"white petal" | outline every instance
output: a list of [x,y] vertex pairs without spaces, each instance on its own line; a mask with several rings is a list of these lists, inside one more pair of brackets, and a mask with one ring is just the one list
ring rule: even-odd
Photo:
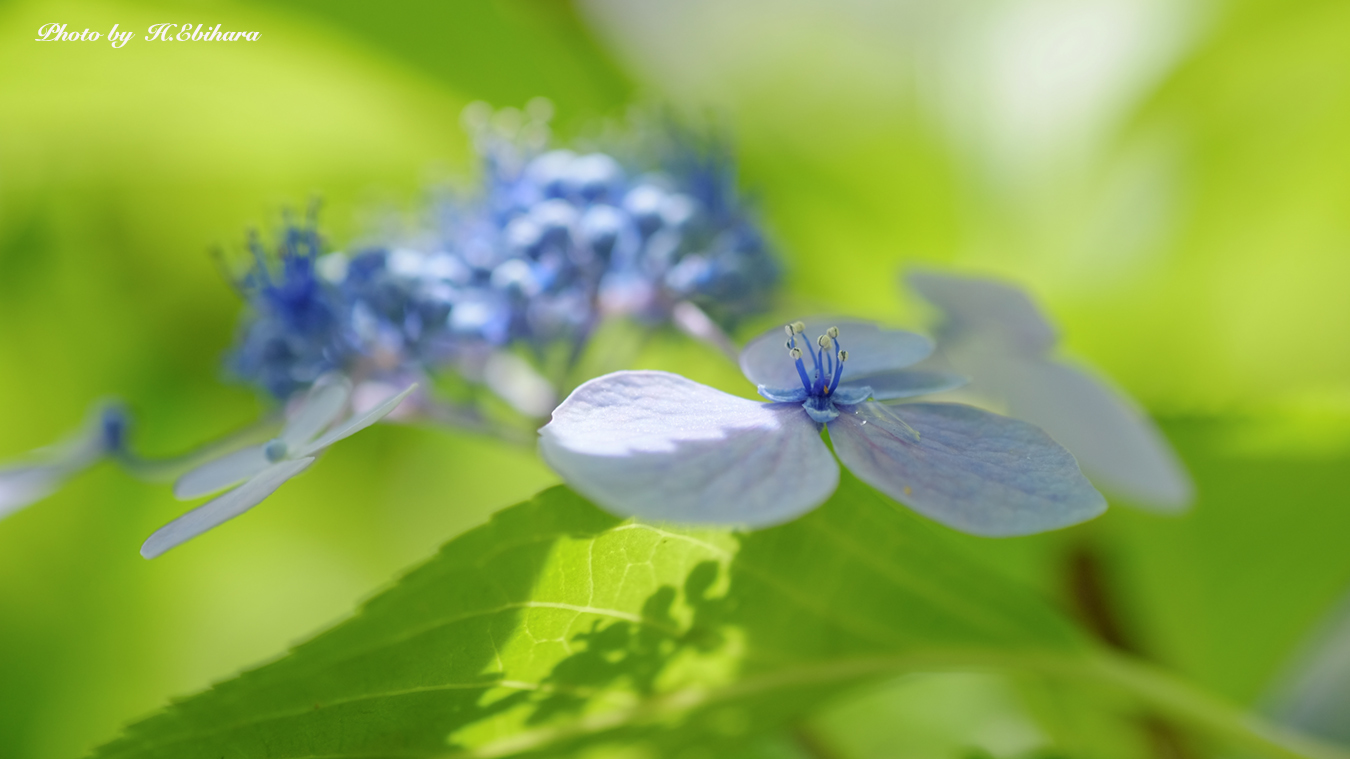
[[934,272],[916,271],[906,275],[905,281],[924,298],[943,311],[942,342],[976,340],[990,349],[1040,356],[1054,346],[1058,338],[1057,330],[1025,292],[1016,286],[993,279],[939,274]]
[[[803,352],[803,362],[809,377],[815,369],[809,349],[816,350],[817,338],[833,325],[839,329],[838,345],[850,354],[843,371],[842,381],[904,368],[923,360],[933,352],[933,344],[928,338],[903,330],[887,328],[869,322],[833,317],[812,317],[805,320],[806,332],[796,336],[796,342]],[[780,326],[763,334],[748,343],[740,355],[739,363],[746,378],[756,385],[785,388],[801,384],[798,372],[784,344],[788,337]]]
[[1102,488],[1125,498],[1133,504],[1165,512],[1183,511],[1193,498],[1194,488],[1185,469],[1156,425],[1123,394],[1102,380],[1067,364],[1030,359],[986,360],[988,366],[979,378],[983,388],[1004,398],[1010,415],[1038,425],[1074,454],[1086,475]]
[[207,462],[191,470],[175,481],[173,488],[174,496],[180,500],[188,500],[224,489],[255,476],[267,468],[271,464],[264,454],[262,445],[256,445],[237,450]]
[[308,456],[325,448],[370,426],[391,413],[418,387],[415,382],[401,392],[362,415],[352,417],[310,444],[290,454],[296,456]]
[[[858,478],[922,514],[951,527],[980,536],[1025,535],[1068,526],[1095,517],[1105,510],[1106,502],[1081,473],[1072,455],[1039,429],[1027,423],[959,404],[903,404],[891,406],[872,403],[857,406],[829,424],[836,455]],[[900,428],[891,417],[906,423]],[[916,442],[909,431],[919,434]]]
[[310,458],[284,461],[270,467],[242,485],[187,513],[156,531],[145,542],[139,552],[144,558],[151,559],[249,510],[277,490],[282,484],[308,467],[316,459]]
[[943,392],[958,388],[968,383],[967,378],[950,372],[930,371],[913,371],[903,370],[856,377],[845,374],[848,379],[841,382],[839,390],[849,387],[869,387],[872,391],[871,397],[879,401],[900,399]]
[[293,451],[302,447],[334,422],[346,404],[351,394],[351,383],[340,374],[331,373],[317,380],[292,416],[288,420],[279,437],[287,444],[288,449]]
[[1346,718],[1350,711],[1350,598],[1343,598],[1340,602],[1305,641],[1290,667],[1283,673],[1270,697],[1266,699],[1270,706],[1268,713],[1285,726],[1303,731],[1307,735],[1327,739],[1344,745],[1350,743],[1350,721]]
[[64,480],[95,464],[106,455],[102,420],[105,407],[100,405],[95,407],[89,420],[82,429],[60,442],[34,452],[37,461],[0,470],[0,518],[48,496],[60,487]]
[[795,405],[763,404],[726,394],[674,374],[652,371],[616,372],[583,384],[553,412],[552,421],[540,431],[540,453],[575,489],[616,514],[691,523],[762,526],[785,522],[815,507],[829,497],[838,483],[838,466],[820,438],[818,427]]
[[67,475],[67,471],[55,465],[35,465],[31,466],[0,470],[0,519],[5,516],[49,495],[57,489]]

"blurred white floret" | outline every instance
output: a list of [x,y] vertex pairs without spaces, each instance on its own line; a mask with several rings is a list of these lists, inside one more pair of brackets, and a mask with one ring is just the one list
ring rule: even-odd
[[1188,507],[1195,493],[1190,477],[1161,431],[1129,396],[1091,368],[1070,363],[1053,355],[1059,332],[1022,289],[996,280],[919,271],[907,274],[905,282],[940,311],[937,361],[973,379],[964,391],[1044,430],[1075,455],[1085,474],[1104,490],[1122,496],[1133,504],[1163,512],[1178,512]]
[[203,464],[182,476],[174,485],[174,496],[184,500],[238,486],[167,524],[151,535],[141,548],[142,557],[151,559],[247,511],[269,496],[288,480],[305,470],[323,450],[334,443],[366,428],[393,412],[418,386],[413,384],[364,413],[355,413],[339,424],[333,424],[348,406],[352,396],[352,383],[344,376],[333,372],[315,382],[304,398],[294,405],[280,434],[266,443],[240,449]]

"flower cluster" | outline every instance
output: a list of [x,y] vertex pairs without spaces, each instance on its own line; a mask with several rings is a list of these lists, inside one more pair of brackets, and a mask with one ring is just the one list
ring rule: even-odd
[[327,249],[312,211],[303,222],[288,221],[275,247],[269,248],[255,235],[249,241],[250,264],[233,282],[247,303],[247,313],[227,362],[232,373],[284,403],[288,419],[277,438],[244,448],[226,441],[177,459],[150,461],[134,456],[125,444],[126,417],[116,408],[101,412],[87,430],[37,463],[0,470],[0,517],[45,496],[69,477],[102,459],[114,459],[132,474],[154,480],[178,475],[173,492],[180,500],[221,493],[153,533],[141,550],[149,559],[255,506],[311,464],[324,448],[391,414],[462,424],[482,424],[477,409],[413,392],[446,371],[495,393],[526,417],[545,417],[596,326],[606,317],[626,317],[651,326],[668,322],[727,351],[726,327],[764,307],[778,280],[778,268],[763,237],[737,194],[734,168],[725,151],[668,129],[650,161],[621,161],[609,153],[548,150],[548,104],[536,100],[527,109],[528,118],[509,108],[494,114],[481,103],[466,110],[466,122],[482,162],[482,179],[472,192],[444,196],[435,203],[426,229],[340,252]]
[[679,308],[695,308],[725,327],[763,308],[778,279],[778,269],[764,238],[739,199],[733,166],[724,152],[672,131],[652,172],[633,170],[608,153],[545,149],[536,135],[547,126],[544,117],[516,124],[470,108],[468,122],[482,160],[482,178],[476,192],[444,196],[433,205],[430,228],[398,242],[367,246],[350,253],[325,251],[313,224],[287,227],[273,256],[253,240],[254,264],[240,284],[251,308],[230,365],[237,375],[284,400],[332,369],[345,371],[357,379],[415,376],[449,367],[470,380],[482,380],[527,416],[543,416],[553,409],[557,379],[545,380],[520,358],[502,360],[508,351],[540,358],[561,352],[570,366],[602,317],[626,316],[651,325],[669,321]]
[[[1011,398],[1014,413],[1051,430],[960,404],[894,402],[962,387],[965,377],[946,371],[909,370],[934,352],[928,338],[863,322],[833,319],[813,340],[800,320],[752,341],[737,355],[742,370],[768,404],[736,398],[664,372],[617,372],[584,383],[555,409],[556,394],[601,320],[619,316],[650,325],[669,323],[733,353],[723,328],[764,307],[779,277],[774,258],[736,193],[734,172],[725,154],[671,131],[651,171],[638,171],[609,153],[547,150],[547,115],[535,103],[528,121],[518,113],[469,109],[467,121],[483,166],[476,191],[440,197],[425,229],[342,253],[326,248],[312,212],[304,223],[287,223],[275,249],[250,239],[251,264],[235,281],[249,308],[229,361],[233,373],[286,403],[287,422],[269,442],[205,455],[179,468],[174,494],[182,500],[221,493],[150,535],[141,552],[150,559],[252,508],[313,463],[322,450],[393,413],[454,422],[478,421],[472,403],[465,409],[414,390],[446,371],[495,393],[527,417],[553,416],[539,433],[541,455],[576,489],[616,513],[679,521],[761,526],[792,519],[828,499],[839,479],[838,457],[858,478],[937,521],[977,535],[1016,535],[1054,529],[1095,517],[1107,506],[1059,438],[1107,483],[1132,485],[1169,506],[1188,497],[1188,483],[1147,426],[1103,386],[1049,358],[1055,332],[1020,292],[994,283],[926,274],[909,281],[947,314],[940,332],[948,364],[977,376],[979,389]],[[125,445],[126,415],[110,407],[82,435],[41,463],[0,471],[0,515],[46,495],[67,477],[103,458],[113,458],[137,475],[167,468],[135,457]],[[833,454],[820,437],[828,429]]]

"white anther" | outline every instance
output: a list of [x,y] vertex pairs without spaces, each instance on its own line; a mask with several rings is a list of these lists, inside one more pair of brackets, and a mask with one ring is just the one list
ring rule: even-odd
[[848,352],[845,350],[840,350],[837,356],[838,359],[841,363],[847,361],[848,357]]
[[785,333],[788,337],[792,337],[795,333],[793,325],[789,324],[784,326]]
[[789,352],[793,359],[800,359],[802,355],[802,352],[800,348],[791,348]]
[[803,333],[806,325],[801,321],[797,321],[790,324],[795,334],[799,334]]
[[837,327],[833,326],[827,329],[826,334],[830,339],[835,339],[839,336],[839,331]]
[[830,339],[825,335],[820,335],[817,340],[818,346],[824,348],[829,346]]

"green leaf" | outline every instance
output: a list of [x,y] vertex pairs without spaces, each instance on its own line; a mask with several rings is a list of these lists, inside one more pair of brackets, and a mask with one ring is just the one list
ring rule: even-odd
[[664,754],[693,743],[724,749],[768,729],[778,728],[846,687],[907,671],[1004,667],[1109,683],[1205,723],[1241,733],[1235,717],[1169,680],[1098,653],[1049,607],[968,561],[948,546],[949,535],[846,476],[835,496],[823,508],[787,526],[748,534],[677,530],[613,518],[561,486],[498,514],[490,523],[451,542],[433,559],[366,604],[357,615],[274,662],[165,709],[96,752],[101,759],[394,756],[562,754],[599,744],[647,742]]

